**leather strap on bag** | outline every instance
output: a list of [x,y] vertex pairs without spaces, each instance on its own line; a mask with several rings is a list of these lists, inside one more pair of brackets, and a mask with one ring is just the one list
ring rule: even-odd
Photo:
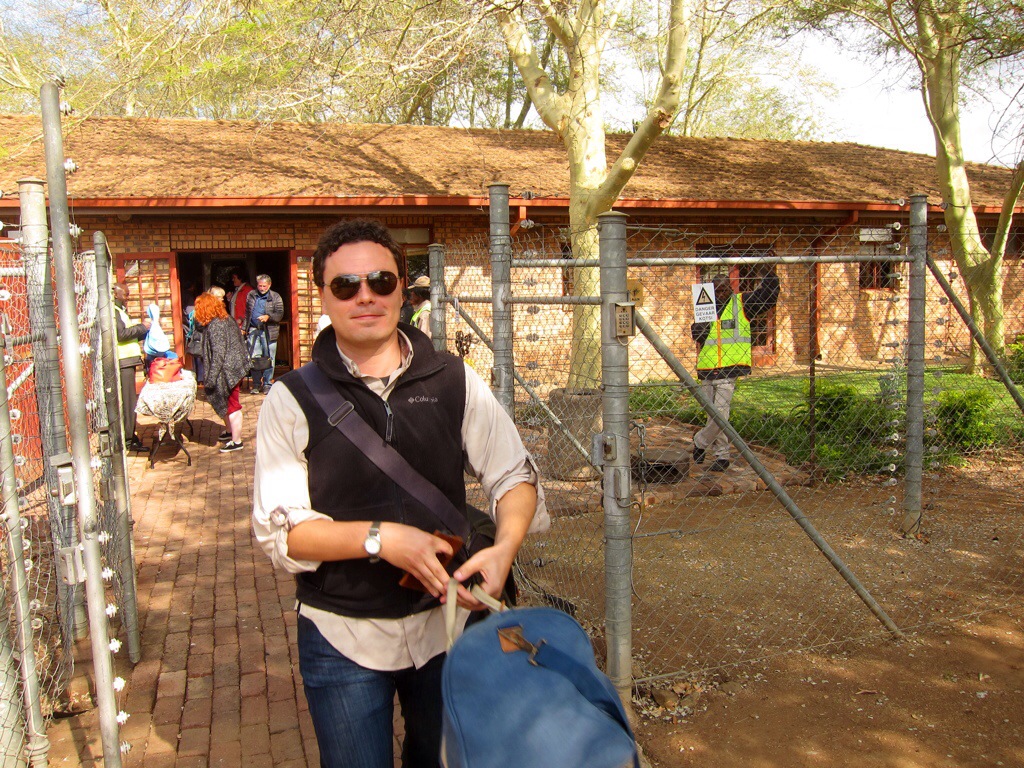
[[329,424],[337,429],[376,466],[408,493],[427,507],[446,529],[468,541],[470,532],[470,525],[466,516],[432,483],[423,476],[355,412],[354,405],[342,395],[316,364],[311,362],[299,367],[298,372],[321,408],[327,416]]

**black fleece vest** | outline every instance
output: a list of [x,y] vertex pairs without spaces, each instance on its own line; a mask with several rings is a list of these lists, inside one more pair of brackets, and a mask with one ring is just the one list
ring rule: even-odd
[[[465,369],[460,358],[435,351],[425,335],[409,327],[402,326],[414,345],[414,360],[385,401],[345,370],[329,327],[318,337],[312,357],[354,407],[357,413],[426,478],[435,484],[459,510],[466,507],[461,429],[465,406]],[[336,429],[327,424],[325,415],[296,371],[279,378],[297,399],[309,426],[309,441],[305,450],[311,507],[339,521],[378,520],[409,524],[431,532],[443,528],[435,516],[387,477]],[[399,618],[433,607],[438,602],[428,595],[398,586],[402,572],[384,560],[374,563],[361,559],[324,562],[315,572],[298,574],[296,596],[300,602],[341,615],[365,618]]]

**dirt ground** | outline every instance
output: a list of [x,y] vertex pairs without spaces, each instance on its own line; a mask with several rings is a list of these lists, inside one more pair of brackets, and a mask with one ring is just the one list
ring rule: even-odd
[[[838,766],[929,768],[941,766],[1024,766],[1024,609],[1019,598],[1021,544],[1024,522],[1019,495],[1020,459],[1003,456],[979,459],[930,479],[926,486],[926,534],[915,548],[904,549],[919,560],[915,566],[899,565],[939,588],[943,596],[929,607],[959,617],[927,624],[899,641],[884,639],[830,645],[827,650],[788,653],[702,678],[653,684],[637,702],[642,714],[637,735],[653,766],[787,767]],[[885,603],[902,612],[901,600],[921,592],[887,592]],[[966,560],[983,561],[968,574]],[[857,565],[870,572],[868,560]],[[951,568],[965,577],[950,576]]]
[[949,766],[1024,766],[1024,610],[1017,608],[986,614],[976,621],[963,621],[897,642],[884,641],[833,654],[799,653],[782,656],[762,669],[737,672],[731,679],[721,678],[699,695],[694,711],[685,718],[650,709],[638,726],[638,740],[654,766],[787,767],[843,766],[921,768]]

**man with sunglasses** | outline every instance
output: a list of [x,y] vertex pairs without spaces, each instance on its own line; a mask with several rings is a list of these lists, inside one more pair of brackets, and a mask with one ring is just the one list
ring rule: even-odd
[[[440,526],[430,510],[375,466],[331,423],[299,371],[286,373],[264,402],[258,423],[253,518],[255,536],[276,565],[296,574],[300,669],[324,767],[392,768],[393,699],[398,694],[406,729],[402,758],[406,768],[438,767],[441,726],[440,674],[446,641],[441,602],[449,577],[439,558],[454,555],[451,544],[433,532]],[[405,254],[386,229],[377,223],[357,220],[340,223],[326,230],[313,257],[313,276],[332,324],[317,335],[312,361],[340,394],[353,405],[356,414],[460,510],[466,510],[465,470],[478,476],[497,529],[494,545],[472,554],[452,575],[463,584],[475,576],[490,595],[499,595],[526,532],[546,529],[548,521],[536,469],[512,422],[480,378],[457,357],[435,350],[426,335],[399,321]],[[483,608],[462,586],[459,590],[460,619],[464,624],[469,610]],[[405,571],[426,587],[427,595],[399,585]]]

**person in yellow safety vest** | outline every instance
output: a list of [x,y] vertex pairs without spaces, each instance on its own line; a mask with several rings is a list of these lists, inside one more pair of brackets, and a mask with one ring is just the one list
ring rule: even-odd
[[129,296],[129,287],[123,283],[116,283],[113,289],[118,358],[119,366],[125,448],[134,451],[146,451],[145,447],[135,432],[136,422],[135,408],[137,400],[136,376],[138,367],[144,361],[140,341],[145,338],[151,326],[151,320],[147,317],[137,324],[132,324],[131,319],[126,309],[126,303]]
[[[719,275],[713,279],[718,319],[713,323],[693,323],[690,334],[699,346],[697,371],[704,393],[724,418],[728,420],[737,378],[751,373],[752,355],[751,319],[767,313],[776,305],[779,292],[779,279],[773,270],[765,275],[755,290],[734,295],[729,277]],[[693,440],[693,460],[698,465],[704,462],[707,451],[711,450],[715,460],[708,469],[714,472],[725,472],[730,466],[728,437],[709,415],[705,428],[695,434]]]
[[428,276],[421,276],[416,279],[410,288],[410,302],[413,308],[413,313],[409,323],[424,333],[430,338],[431,334],[430,322],[431,304],[429,300],[430,296],[430,281]]

